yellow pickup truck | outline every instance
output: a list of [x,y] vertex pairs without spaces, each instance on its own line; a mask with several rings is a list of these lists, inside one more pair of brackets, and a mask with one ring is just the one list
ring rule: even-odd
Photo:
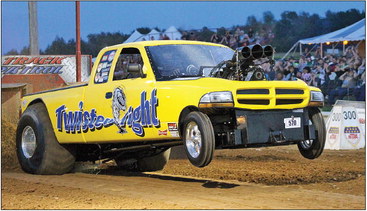
[[16,141],[18,158],[23,171],[35,174],[62,174],[68,172],[73,168],[75,161],[105,161],[115,160],[118,166],[134,168],[141,171],[154,171],[163,169],[169,158],[170,147],[183,144],[188,158],[194,166],[203,167],[210,163],[215,149],[257,147],[297,144],[302,155],[310,159],[317,158],[323,151],[325,139],[325,128],[323,118],[318,107],[323,106],[324,97],[318,88],[308,86],[302,81],[270,81],[266,79],[262,65],[273,60],[273,47],[256,45],[233,50],[225,46],[206,42],[171,40],[173,41],[148,41],[123,44],[107,47],[101,50],[92,69],[89,82],[72,86],[30,94],[22,98],[22,115],[17,128]]

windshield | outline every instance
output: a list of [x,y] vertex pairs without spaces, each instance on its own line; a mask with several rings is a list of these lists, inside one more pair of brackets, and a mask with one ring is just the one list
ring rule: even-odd
[[220,62],[230,60],[233,56],[234,52],[232,49],[225,47],[205,45],[185,44],[179,45],[167,45],[151,46],[147,47],[150,57],[155,75],[157,81],[170,80],[178,78],[197,77],[204,77],[208,76],[212,69],[216,67]]

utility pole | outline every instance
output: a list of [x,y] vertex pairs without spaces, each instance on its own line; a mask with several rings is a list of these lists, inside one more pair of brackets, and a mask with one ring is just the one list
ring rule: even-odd
[[37,11],[37,6],[35,1],[29,1],[28,4],[29,22],[29,33],[30,55],[39,55],[39,51],[38,34],[38,30]]
[[76,1],[76,81],[79,82],[81,81],[81,49],[80,32],[80,2],[78,1]]

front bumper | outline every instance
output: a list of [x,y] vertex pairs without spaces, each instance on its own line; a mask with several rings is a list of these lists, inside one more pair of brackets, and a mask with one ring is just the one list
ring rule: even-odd
[[[289,143],[296,143],[305,140],[315,138],[315,129],[309,119],[308,108],[303,109],[283,110],[276,110],[258,111],[237,109],[235,110],[236,126],[232,137],[232,143],[236,146],[267,145],[276,145]],[[296,119],[300,121],[297,126],[289,128],[284,121],[289,119]]]

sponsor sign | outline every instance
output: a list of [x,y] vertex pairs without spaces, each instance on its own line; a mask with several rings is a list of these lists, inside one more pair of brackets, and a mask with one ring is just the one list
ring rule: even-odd
[[341,120],[342,116],[341,114],[342,112],[342,107],[340,106],[334,106],[334,107],[327,121],[326,127],[327,129],[326,141],[325,145],[325,149],[339,149],[340,147],[340,127],[342,119]]
[[106,83],[108,80],[109,75],[110,71],[110,68],[112,64],[113,59],[115,55],[116,50],[112,50],[104,53],[96,71],[95,77],[94,80],[95,83]]
[[168,127],[168,129],[172,137],[179,137],[179,135],[177,123],[173,122],[169,123],[167,123]]
[[162,135],[167,136],[168,133],[167,130],[162,130],[164,131],[158,130],[158,135],[161,136]]
[[[51,55],[29,56],[20,55],[12,56],[2,56],[1,71],[2,77],[5,75],[24,75],[47,74],[56,74],[60,75],[63,80],[67,83],[71,83],[76,81],[76,62],[75,55]],[[87,81],[89,77],[91,66],[90,67],[91,57],[87,55],[82,55],[82,81]]]
[[365,147],[364,128],[365,127],[364,120],[364,114],[366,110],[346,105],[337,105],[333,107],[332,114],[328,117],[327,126],[327,139],[325,145],[325,149],[357,149]]

